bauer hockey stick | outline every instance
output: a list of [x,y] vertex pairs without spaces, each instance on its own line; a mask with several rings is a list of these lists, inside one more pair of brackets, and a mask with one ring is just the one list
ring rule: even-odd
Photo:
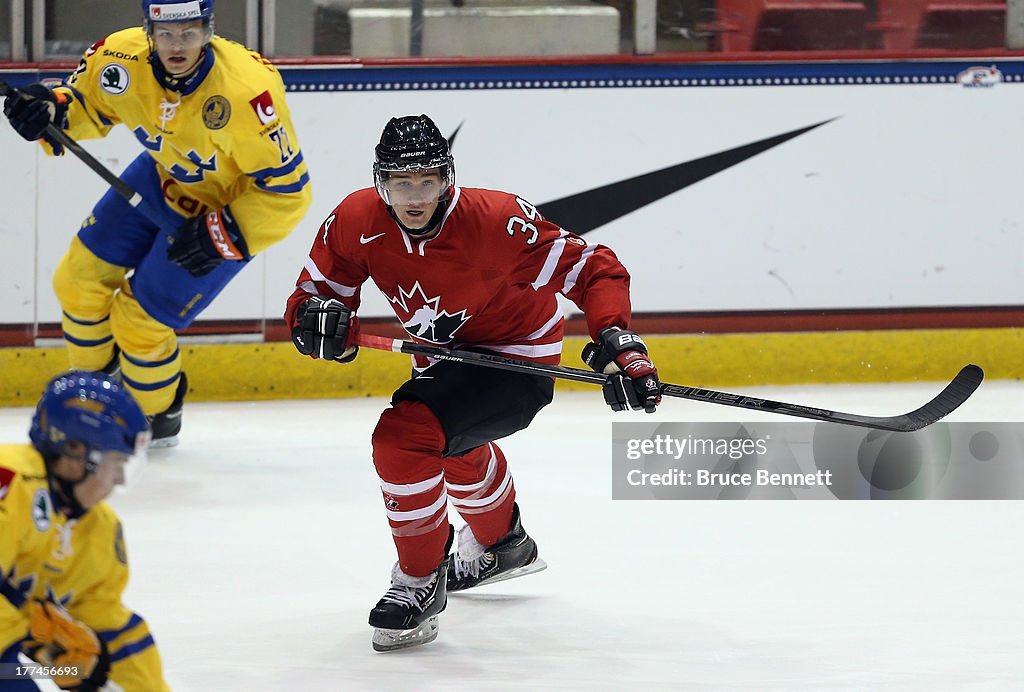
[[[46,134],[53,140],[57,142],[77,157],[112,187],[116,193],[141,213],[150,221],[173,236],[176,230],[166,228],[165,223],[160,216],[138,192],[106,167],[60,128],[51,123],[45,129]],[[17,89],[0,80],[0,95],[5,96],[13,95],[25,98]]]
[[[828,422],[900,432],[911,432],[932,424],[952,412],[971,396],[983,380],[983,371],[979,366],[971,364],[965,366],[947,386],[929,402],[909,413],[887,417],[859,415],[729,393],[704,388],[662,383],[661,395]],[[523,361],[489,353],[458,350],[361,333],[357,339],[357,345],[368,348],[424,356],[445,361],[459,362],[534,375],[542,375],[600,385],[605,384],[608,375],[581,369]]]

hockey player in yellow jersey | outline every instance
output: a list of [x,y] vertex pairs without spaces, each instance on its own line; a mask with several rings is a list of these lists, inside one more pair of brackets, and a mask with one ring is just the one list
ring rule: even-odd
[[213,34],[213,0],[143,0],[144,26],[116,32],[90,47],[74,72],[53,90],[42,84],[26,86],[5,100],[4,111],[15,130],[27,140],[40,140],[48,153],[63,153],[44,131],[52,123],[78,140],[104,136],[119,123],[129,128],[144,149],[121,175],[164,221],[158,225],[109,190],[85,221],[56,269],[53,284],[63,310],[62,324],[71,366],[79,370],[103,370],[119,376],[152,421],[154,447],[176,443],[186,386],[175,331],[188,326],[255,254],[287,236],[305,214],[311,201],[309,178],[286,102],[283,82],[277,70],[257,53]]
[[145,446],[149,434],[146,418],[127,390],[103,373],[75,372],[52,379],[40,400],[29,430],[30,444],[0,444],[0,661],[4,674],[0,689],[20,692],[38,690],[31,676],[34,668],[18,658],[19,653],[37,662],[63,689],[156,692],[166,690],[161,661],[146,621],[121,603],[129,572],[121,523],[105,499],[124,478],[125,464]]

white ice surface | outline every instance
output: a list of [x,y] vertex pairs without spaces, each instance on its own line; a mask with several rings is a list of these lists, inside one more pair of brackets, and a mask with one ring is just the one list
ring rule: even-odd
[[[384,591],[395,555],[370,457],[369,436],[385,399],[187,404],[181,446],[151,453],[145,473],[130,490],[112,499],[124,522],[133,572],[126,601],[148,619],[159,646],[170,686],[177,691],[462,689],[1016,690],[1024,688],[1024,561],[1019,534],[1024,518],[1022,502],[633,502],[611,501],[611,420],[654,420],[641,414],[612,416],[595,393],[561,393],[528,430],[502,442],[513,471],[524,523],[550,567],[542,573],[450,597],[437,641],[415,650],[382,655],[371,651],[367,612]],[[937,392],[940,384],[776,388],[744,390],[768,398],[858,413],[890,415],[914,408]],[[1015,382],[988,382],[949,421],[1024,421],[1024,386]],[[661,421],[756,420],[756,415],[709,404],[672,400],[655,415]],[[0,440],[23,441],[31,411],[0,408]]]

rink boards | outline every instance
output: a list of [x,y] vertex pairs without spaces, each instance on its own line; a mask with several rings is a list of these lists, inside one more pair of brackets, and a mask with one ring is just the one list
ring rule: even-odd
[[[295,122],[313,181],[314,203],[309,215],[290,237],[257,258],[202,316],[206,324],[249,324],[259,340],[271,333],[321,221],[346,193],[369,184],[372,149],[383,123],[394,114],[428,112],[454,140],[459,184],[515,191],[568,229],[613,248],[633,274],[633,311],[665,317],[663,332],[692,331],[672,328],[672,320],[703,313],[765,315],[757,334],[697,335],[666,342],[683,375],[706,377],[708,384],[745,380],[772,382],[944,378],[945,364],[989,357],[988,370],[1018,378],[1024,371],[1005,347],[1019,338],[1014,328],[1023,322],[1019,233],[1024,201],[1018,192],[1014,165],[1024,137],[1015,120],[1022,104],[1024,64],[1014,59],[744,63],[678,63],[627,60],[598,63],[380,64],[282,66]],[[49,279],[70,238],[105,186],[79,162],[48,159],[1,123],[0,146],[5,153],[5,214],[0,222],[5,251],[0,259],[0,332],[54,336],[60,312]],[[114,171],[122,168],[140,151],[133,137],[122,128],[86,146]],[[837,315],[835,326],[814,336],[773,327],[789,314]],[[1001,309],[1002,319],[943,334],[929,331],[960,326],[948,314]],[[369,286],[360,315],[366,317],[390,315],[386,301]],[[885,332],[874,332],[855,312],[866,309],[890,315]],[[900,324],[903,310],[931,309],[929,321]],[[16,84],[37,79],[41,72],[4,72],[3,79]],[[250,364],[267,356],[236,345]],[[284,369],[305,367],[297,356]]]
[[[979,329],[967,330],[849,331],[826,333],[775,333],[653,336],[646,338],[663,382],[718,388],[809,383],[947,381],[969,362],[982,365],[988,379],[1019,379],[1024,370],[1024,329]],[[347,365],[313,360],[298,354],[290,342],[254,344],[198,344],[182,346],[183,364],[189,375],[190,400],[250,400],[388,396],[410,375],[409,356],[362,349],[354,364]],[[0,348],[0,372],[4,373],[0,406],[32,406],[45,380],[67,367],[63,348]],[[563,344],[563,365],[583,368],[579,355],[585,339],[572,336]],[[558,390],[594,390],[593,386],[559,379]]]

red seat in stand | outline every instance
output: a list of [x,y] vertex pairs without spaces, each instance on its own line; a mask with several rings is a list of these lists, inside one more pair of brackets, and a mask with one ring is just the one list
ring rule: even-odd
[[1005,46],[1006,3],[989,0],[878,0],[877,21],[869,26],[870,30],[881,32],[882,38],[882,48],[889,50],[902,50],[914,48],[967,49],[996,48]]
[[713,32],[713,49],[728,52],[753,51],[828,50],[859,49],[863,47],[867,10],[862,2],[835,0],[716,0],[717,17],[713,24],[703,27]]

